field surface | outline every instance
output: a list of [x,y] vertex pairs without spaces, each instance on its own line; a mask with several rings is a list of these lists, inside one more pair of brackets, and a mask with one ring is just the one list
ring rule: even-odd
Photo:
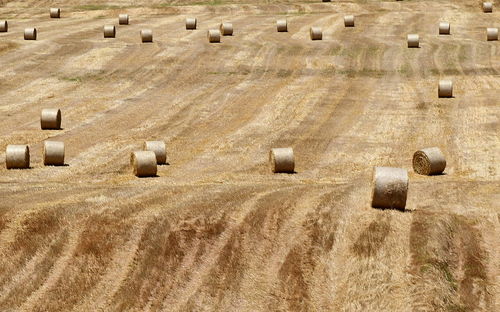
[[[0,19],[9,21],[9,31],[0,35],[0,311],[500,311],[500,41],[486,41],[486,27],[500,27],[500,4],[496,1],[493,14],[482,14],[481,1],[297,1],[12,1],[0,0]],[[370,208],[373,166],[391,166],[409,169],[410,183],[406,212]],[[159,166],[158,177],[139,179],[130,172],[130,153],[141,148],[143,140],[165,140],[169,165]],[[428,146],[440,146],[448,159],[444,176],[417,176],[410,167],[414,151]],[[267,156],[272,147],[294,147],[296,174],[271,174]],[[30,144],[31,168],[27,170],[6,170],[5,149],[8,144]],[[42,148],[45,139],[65,141],[67,167],[43,167]],[[41,131],[40,112],[44,108],[61,108],[63,130]],[[224,21],[233,22],[235,36],[222,38],[221,44],[208,44],[206,31]],[[445,77],[454,81],[454,98],[437,98],[437,83]],[[422,40],[420,49],[406,48],[406,35],[417,32]],[[152,28],[155,43],[141,44],[139,30]],[[25,27],[38,27],[38,41],[22,40]],[[116,39],[103,39],[102,26],[117,24]],[[310,26],[323,27],[323,41],[309,40]],[[451,36],[438,36],[439,21],[451,22]],[[276,19],[287,18],[290,31],[276,33]],[[198,30],[185,30],[185,17],[198,17]],[[344,28],[343,15],[356,15],[356,28]],[[118,26],[117,14],[130,13],[130,26]],[[49,7],[62,7],[62,19],[49,19]]]

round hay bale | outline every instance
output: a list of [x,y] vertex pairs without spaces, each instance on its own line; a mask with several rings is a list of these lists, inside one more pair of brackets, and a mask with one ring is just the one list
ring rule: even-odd
[[133,169],[133,173],[138,177],[152,177],[157,175],[157,161],[155,153],[152,151],[136,151],[131,153],[131,165]]
[[489,2],[484,2],[483,5],[483,12],[486,13],[492,13],[493,9],[493,3]]
[[8,22],[5,20],[0,20],[0,32],[8,32]]
[[446,22],[440,22],[439,25],[439,34],[442,35],[449,35],[450,33],[450,23]]
[[6,169],[22,169],[29,168],[30,164],[30,154],[28,145],[7,145],[6,150]]
[[197,27],[197,19],[195,18],[186,18],[186,29],[189,30],[195,30]]
[[233,34],[233,27],[232,23],[231,23],[223,22],[225,23],[221,23],[219,28],[222,35],[225,36],[232,36]]
[[41,113],[41,129],[45,129],[44,130],[48,129],[57,130],[61,128],[61,113],[60,109],[43,109]]
[[119,14],[119,25],[128,25],[129,23],[129,15],[127,14]]
[[487,28],[487,41],[494,41],[498,40],[499,34],[498,28]]
[[387,167],[375,167],[373,175],[372,207],[377,208],[405,209],[408,190],[408,182],[409,184],[408,174],[406,169]]
[[445,157],[441,151],[438,147],[432,147],[430,148],[426,148],[416,151],[413,156],[413,168],[416,173],[423,175],[433,175],[440,174],[444,171],[446,166],[446,162]]
[[322,2],[331,2],[331,0],[322,0]]
[[65,149],[64,142],[54,141],[44,141],[43,154],[44,165],[47,166],[51,165],[52,166],[64,166]]
[[322,29],[319,27],[311,27],[310,30],[310,36],[311,40],[322,40]]
[[60,18],[60,8],[50,8],[50,18]]
[[24,40],[37,40],[37,29],[35,28],[26,28],[24,31]]
[[219,30],[217,29],[211,29],[207,31],[207,37],[210,43],[220,43],[221,34]]
[[293,149],[291,148],[272,148],[269,155],[269,159],[271,166],[273,173],[294,173],[294,166],[295,168]]
[[419,48],[419,35],[417,34],[410,34],[407,36],[408,48]]
[[154,152],[156,156],[157,164],[166,164],[167,156],[166,150],[166,146],[164,141],[145,141],[143,145],[143,150],[146,151],[152,151]]
[[152,30],[148,29],[145,29],[140,31],[141,39],[143,43],[153,42],[153,34]]
[[354,20],[354,16],[352,15],[348,15],[344,17],[344,23],[345,27],[354,27],[355,25]]
[[103,29],[104,33],[104,38],[115,38],[116,34],[116,29],[114,25],[105,25]]
[[289,31],[287,29],[287,20],[285,19],[281,20],[277,20],[277,31],[280,32],[285,32]]
[[439,81],[438,90],[438,97],[453,97],[453,85],[452,81],[448,80],[441,80]]

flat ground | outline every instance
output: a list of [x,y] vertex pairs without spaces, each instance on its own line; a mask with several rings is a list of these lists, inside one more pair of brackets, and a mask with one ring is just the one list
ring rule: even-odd
[[[500,27],[500,6],[491,14],[482,14],[479,1],[336,1],[331,3],[283,1],[205,1],[57,1],[0,1],[0,18],[10,21],[9,33],[0,33],[0,311],[500,311],[500,140],[499,136],[500,42],[486,42],[486,27]],[[370,208],[371,176],[374,165],[409,168],[410,184],[406,212]],[[159,139],[167,142],[169,165],[159,167],[159,177],[140,179],[132,176],[128,156],[146,140]],[[445,175],[430,177],[415,175],[411,169],[412,152],[427,146],[440,146],[449,161]],[[294,147],[297,174],[271,174],[267,161],[270,147]],[[5,170],[5,146],[9,144],[30,144],[32,160],[30,170]],[[68,167],[43,167],[41,146],[45,139],[65,141]],[[39,121],[41,108],[61,108],[63,116],[63,131],[41,131]],[[208,44],[205,31],[223,21],[232,21],[235,33],[218,44]],[[103,39],[102,26],[117,23],[117,14],[127,12],[132,17],[130,26],[117,26],[117,39]],[[454,80],[454,99],[437,99],[437,82],[444,77]],[[406,49],[406,34],[420,33],[421,49]],[[322,26],[325,40],[312,42],[307,34],[310,26]],[[36,26],[40,32],[38,41],[23,41],[23,28]],[[151,27],[155,43],[140,44],[139,30]],[[450,21],[452,36],[437,36],[439,21]],[[198,31],[184,30],[186,16],[198,17]],[[288,18],[289,33],[276,33],[276,19]],[[48,7],[62,6],[61,20],[48,19]],[[356,14],[356,28],[343,28],[343,15]]]

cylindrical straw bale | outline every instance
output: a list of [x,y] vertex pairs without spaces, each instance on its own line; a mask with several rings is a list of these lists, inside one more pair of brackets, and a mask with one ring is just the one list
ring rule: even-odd
[[197,19],[195,18],[186,18],[186,29],[189,30],[195,30],[197,27]]
[[413,156],[413,168],[416,173],[423,175],[433,175],[440,174],[444,171],[446,166],[446,162],[445,157],[441,151],[438,147],[432,147],[430,148],[426,148],[416,151]]
[[446,22],[440,22],[439,25],[439,34],[442,35],[449,35],[450,33],[450,23]]
[[269,159],[271,166],[273,173],[294,173],[295,164],[294,159],[293,148],[272,148],[269,155]]
[[310,36],[311,40],[322,40],[322,29],[319,27],[311,27],[310,30]]
[[281,19],[283,20],[278,20],[277,23],[277,31],[280,32],[285,32],[289,31],[287,29],[287,20],[285,19]]
[[344,17],[344,23],[345,27],[354,27],[355,25],[354,20],[354,16],[352,15],[348,15]]
[[119,14],[119,25],[128,25],[129,23],[129,15],[127,14]]
[[8,22],[5,20],[0,20],[0,32],[8,32]]
[[483,5],[483,12],[486,13],[492,13],[493,9],[493,3],[489,2],[484,2]]
[[104,32],[104,38],[115,38],[116,33],[116,29],[114,25],[106,25],[103,30]]
[[207,36],[210,43],[218,43],[220,42],[221,34],[219,30],[217,29],[211,29],[207,31]]
[[133,173],[138,177],[149,177],[156,176],[157,172],[157,161],[155,153],[152,151],[136,151],[131,154],[131,165],[133,168]]
[[498,28],[487,28],[487,41],[494,41],[498,40],[499,34]]
[[148,151],[152,151],[154,152],[156,156],[157,164],[165,164],[167,159],[166,148],[165,142],[163,141],[145,141],[143,145],[143,150]]
[[43,109],[41,113],[41,129],[54,129],[56,130],[61,128],[61,113],[60,109]]
[[47,166],[51,165],[54,166],[60,166],[64,165],[65,149],[64,142],[54,141],[44,141],[43,155],[44,165]]
[[331,2],[331,0],[322,0],[322,2]]
[[35,28],[26,28],[24,31],[24,39],[27,40],[36,40],[37,38],[37,29]]
[[406,169],[387,167],[374,167],[373,180],[372,207],[377,208],[391,208],[404,210],[405,209],[408,190],[408,182],[409,184],[408,174]]
[[233,27],[232,23],[229,23],[225,22],[220,24],[220,31],[223,36],[232,36],[233,34]]
[[419,35],[417,34],[411,34],[407,35],[408,48],[419,48]]
[[149,42],[153,42],[153,34],[152,30],[148,29],[144,29],[146,30],[141,30],[140,34],[141,36],[142,42],[145,43]]
[[452,81],[448,80],[441,80],[439,81],[438,90],[438,97],[453,97],[453,85]]
[[50,17],[53,18],[60,18],[60,8],[50,8]]
[[6,152],[6,169],[20,169],[29,168],[30,164],[30,154],[28,145],[7,145]]

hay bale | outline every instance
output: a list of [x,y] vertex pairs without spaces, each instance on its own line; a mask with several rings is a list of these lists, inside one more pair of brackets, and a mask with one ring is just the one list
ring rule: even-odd
[[233,27],[232,23],[231,23],[223,22],[225,23],[221,23],[219,28],[222,35],[225,36],[232,36],[233,34]]
[[498,28],[487,28],[487,41],[494,41],[498,40],[499,34]]
[[438,97],[453,97],[453,85],[452,81],[448,80],[441,80],[439,81],[438,90]]
[[409,184],[408,174],[406,169],[387,167],[375,167],[373,175],[372,207],[377,208],[405,209],[408,190],[408,182]]
[[270,163],[273,173],[294,173],[294,156],[292,148],[274,148],[270,150],[269,159]]
[[430,148],[426,148],[416,151],[413,156],[413,168],[416,173],[423,175],[433,175],[440,174],[444,171],[446,166],[446,162],[445,157],[441,151],[438,147],[432,147]]
[[60,109],[43,109],[41,113],[41,129],[46,130],[52,129],[53,130],[57,130],[61,128],[61,113]]
[[50,18],[60,18],[60,8],[50,8]]
[[119,14],[119,25],[128,25],[129,23],[129,15],[127,14]]
[[164,141],[145,141],[143,145],[143,150],[146,151],[152,151],[154,152],[156,156],[157,164],[166,164],[167,156],[166,150],[166,146]]
[[408,48],[419,48],[419,35],[417,34],[410,34],[407,36]]
[[283,20],[277,20],[277,31],[280,32],[285,32],[289,31],[287,29],[287,20],[285,19],[281,19]]
[[322,29],[319,27],[311,27],[310,30],[310,36],[311,40],[322,40]]
[[141,39],[143,43],[152,42],[153,42],[153,33],[151,29],[140,30]]
[[44,165],[47,166],[51,165],[52,166],[60,166],[64,165],[65,149],[64,142],[54,141],[44,141],[43,155]]
[[30,154],[28,145],[7,145],[6,150],[6,169],[22,169],[29,168],[30,164]]
[[104,38],[115,38],[116,34],[116,29],[114,25],[105,25],[103,29],[104,33]]
[[186,18],[186,29],[189,30],[195,30],[197,27],[197,19],[195,18]]
[[322,2],[331,2],[331,0],[322,0]]
[[483,12],[486,13],[492,13],[493,9],[493,3],[489,2],[484,2],[483,5]]
[[5,20],[0,20],[0,32],[8,32],[8,22]]
[[35,28],[26,28],[24,31],[24,40],[37,40],[37,29]]
[[131,153],[131,165],[133,168],[133,173],[138,177],[152,177],[157,175],[157,161],[155,153],[152,151],[136,151]]
[[355,25],[354,20],[354,16],[352,15],[348,15],[344,17],[344,23],[345,27],[354,27]]
[[450,33],[450,23],[446,22],[440,22],[439,25],[439,34],[442,35],[449,35]]
[[217,29],[212,29],[207,31],[207,37],[210,43],[220,43],[221,34],[219,30]]

